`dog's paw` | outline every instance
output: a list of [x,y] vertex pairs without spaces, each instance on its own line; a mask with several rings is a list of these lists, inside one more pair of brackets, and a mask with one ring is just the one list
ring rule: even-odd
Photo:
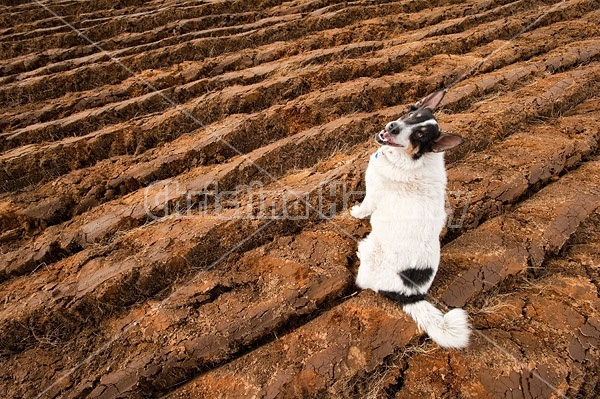
[[350,211],[350,215],[354,218],[359,219],[363,219],[369,216],[370,216],[370,212],[366,211],[359,205],[356,205],[352,207]]

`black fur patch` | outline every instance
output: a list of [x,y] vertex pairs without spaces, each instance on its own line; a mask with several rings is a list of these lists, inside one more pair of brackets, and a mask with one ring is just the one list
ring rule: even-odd
[[440,137],[441,133],[437,124],[426,125],[422,126],[416,126],[419,124],[428,121],[437,121],[430,109],[412,109],[400,119],[412,129],[409,139],[411,149],[409,153],[415,160],[419,159],[422,155],[433,150],[434,141]]
[[435,118],[432,111],[428,109],[413,109],[411,106],[411,110],[401,118],[401,121],[409,125],[413,125],[421,123],[431,119],[435,120]]
[[402,305],[411,304],[425,300],[425,294],[406,295],[397,292],[389,291],[379,291],[380,294]]
[[412,155],[415,160],[420,158],[424,154],[428,152],[432,152],[433,150],[434,141],[439,138],[441,134],[437,125],[425,125],[427,126],[415,127],[409,137],[410,142],[412,147],[416,150]]
[[434,272],[432,268],[428,267],[421,269],[413,268],[407,269],[398,273],[403,282],[407,287],[412,288],[417,288],[423,285],[428,282],[431,278]]

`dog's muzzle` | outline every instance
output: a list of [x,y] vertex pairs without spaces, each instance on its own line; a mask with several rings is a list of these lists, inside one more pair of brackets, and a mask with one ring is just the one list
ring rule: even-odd
[[387,145],[395,147],[400,147],[402,146],[396,143],[395,143],[388,133],[384,130],[383,130],[377,134],[375,138],[378,144],[383,145]]

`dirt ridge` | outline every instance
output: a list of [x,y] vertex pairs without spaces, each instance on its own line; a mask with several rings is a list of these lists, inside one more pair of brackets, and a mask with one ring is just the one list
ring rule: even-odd
[[[102,52],[35,2],[0,1],[0,309],[0,391],[14,398],[256,397],[397,398],[432,397],[595,397],[600,379],[597,361],[600,342],[599,288],[600,128],[600,3],[593,0],[356,1],[343,3],[327,0],[178,2],[82,2],[66,0],[47,6],[107,51]],[[347,209],[363,198],[365,165],[376,146],[372,135],[424,95],[451,85],[437,118],[443,130],[464,135],[466,143],[447,154],[449,224],[442,234],[442,262],[428,299],[441,308],[465,307],[475,328],[471,346],[463,351],[444,351],[427,339],[397,305],[370,291],[359,292],[353,283],[357,270],[356,243],[369,232],[369,222],[350,219]]]

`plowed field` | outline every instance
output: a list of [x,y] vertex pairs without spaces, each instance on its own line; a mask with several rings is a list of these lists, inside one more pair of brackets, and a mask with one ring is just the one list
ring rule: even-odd
[[[0,0],[0,398],[597,398],[600,391],[600,1],[412,0],[182,1],[38,1]],[[463,135],[468,141],[447,154],[449,223],[442,237],[442,261],[429,299],[441,308],[464,307],[474,327],[470,348],[461,351],[443,350],[422,334],[396,304],[370,291],[356,290],[357,242],[370,231],[369,222],[350,219],[348,209],[362,199],[367,158],[377,148],[373,135],[418,99],[442,87],[449,90],[437,115],[443,130]]]

